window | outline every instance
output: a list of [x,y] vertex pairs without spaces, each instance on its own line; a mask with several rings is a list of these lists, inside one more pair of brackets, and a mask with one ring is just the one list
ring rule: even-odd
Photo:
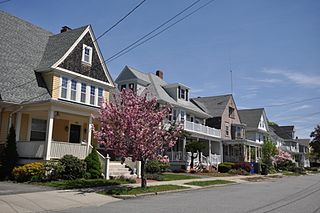
[[177,110],[175,108],[173,111],[173,120],[176,121],[177,119]]
[[103,89],[102,88],[98,88],[98,105],[101,106],[103,102]]
[[88,86],[84,83],[81,83],[81,102],[85,103],[86,101],[86,86]]
[[225,127],[226,132],[226,136],[230,135],[229,134],[229,126],[227,124]]
[[32,119],[31,129],[30,140],[31,141],[45,141],[46,139],[46,125],[47,121],[46,120],[36,119]]
[[82,58],[82,62],[84,62],[88,64],[91,64],[92,62],[92,48],[84,44],[83,45],[83,51]]
[[234,111],[235,109],[231,107],[229,107],[229,116],[230,118],[234,118]]
[[181,111],[181,120],[180,118],[181,122],[183,122],[185,121],[185,112],[183,111]]
[[73,80],[71,82],[71,100],[76,100],[76,99],[77,87],[76,89],[77,85],[77,81]]
[[129,90],[130,88],[133,92],[134,90],[134,84],[132,83],[129,84]]
[[126,89],[126,84],[122,84],[124,85],[121,85],[120,90],[121,91],[124,89]]
[[237,137],[237,138],[241,138],[241,128],[239,127],[236,128],[237,134],[236,133]]
[[67,98],[67,87],[68,79],[64,77],[62,77],[61,93],[61,98]]
[[91,86],[90,89],[90,104],[94,105],[95,103],[95,86]]
[[185,90],[184,89],[180,89],[180,97],[181,99],[185,99]]

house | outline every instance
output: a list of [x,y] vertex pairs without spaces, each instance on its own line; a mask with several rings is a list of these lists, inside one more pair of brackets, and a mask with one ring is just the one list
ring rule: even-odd
[[182,124],[185,131],[191,135],[180,139],[172,149],[167,154],[169,157],[173,169],[188,168],[190,164],[190,159],[191,155],[186,150],[186,143],[195,140],[199,141],[205,145],[205,149],[200,154],[200,162],[208,164],[219,164],[222,160],[222,152],[221,133],[218,129],[205,125],[205,120],[210,117],[209,115],[191,101],[190,100],[190,88],[187,86],[180,83],[168,83],[164,81],[163,76],[164,76],[162,71],[157,71],[156,74],[150,73],[144,73],[126,65],[115,81],[117,83],[119,90],[125,89],[126,88],[131,89],[139,95],[147,95],[151,97],[156,97],[159,104],[164,105],[169,105],[171,108],[171,113],[167,120],[180,122]]
[[304,167],[310,167],[310,164],[308,156],[309,154],[309,144],[310,140],[308,139],[300,139],[297,137],[295,137],[295,129],[293,125],[289,126],[280,126],[276,124],[272,124],[274,125],[270,125],[270,126],[274,131],[279,138],[281,138],[282,141],[279,147],[282,150],[290,153],[297,164]]
[[15,128],[18,154],[22,163],[33,161],[57,159],[67,154],[71,154],[83,160],[90,151],[93,140],[91,125],[98,125],[91,115],[97,115],[100,104],[104,101],[108,101],[110,89],[114,88],[114,83],[105,64],[91,26],[89,25],[74,29],[64,26],[58,34],[53,33],[4,12],[0,10],[0,44],[1,48],[0,77],[0,145],[5,143],[8,130],[12,124]]
[[[207,125],[221,130],[221,135],[223,142],[223,157],[224,161],[239,162],[243,161],[248,162],[256,162],[261,156],[261,143],[252,138],[253,132],[255,130],[255,122],[252,122],[253,120],[258,119],[258,123],[260,121],[260,117],[256,118],[256,113],[246,113],[246,111],[237,110],[235,102],[231,94],[226,95],[203,97],[198,97],[191,100],[211,116],[206,121]],[[260,115],[263,115],[262,110]],[[240,115],[240,111],[242,112]]]

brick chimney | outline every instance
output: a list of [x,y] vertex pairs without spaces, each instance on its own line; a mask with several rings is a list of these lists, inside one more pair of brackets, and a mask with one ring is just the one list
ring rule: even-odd
[[159,78],[163,79],[163,72],[160,70],[158,70],[157,69],[156,74]]
[[60,33],[61,31],[61,33],[66,32],[72,30],[71,28],[67,26],[63,26],[61,29]]

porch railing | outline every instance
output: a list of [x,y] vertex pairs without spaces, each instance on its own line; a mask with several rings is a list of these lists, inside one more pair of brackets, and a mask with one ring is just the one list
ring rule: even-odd
[[180,161],[184,160],[183,153],[182,151],[170,151],[165,154],[169,157],[170,162],[171,161]]
[[191,131],[208,135],[221,138],[221,134],[220,130],[203,125],[188,121],[185,121],[184,129],[187,130]]
[[294,146],[280,146],[280,149],[284,151],[295,152],[299,152],[299,150]]
[[17,150],[19,157],[30,158],[43,158],[44,154],[45,146],[45,141],[18,141],[17,144]]
[[64,142],[60,142],[52,141],[51,145],[50,156],[52,158],[61,158],[65,155],[72,155],[77,157],[81,159],[84,159],[87,155],[87,145],[85,144],[80,144]]

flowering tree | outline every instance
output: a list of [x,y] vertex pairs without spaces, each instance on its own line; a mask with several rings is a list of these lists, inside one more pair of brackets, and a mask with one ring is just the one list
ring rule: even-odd
[[123,90],[120,94],[114,97],[115,103],[103,104],[100,110],[100,115],[98,119],[101,123],[101,127],[99,131],[95,131],[94,134],[99,143],[104,145],[106,151],[112,152],[114,155],[124,157],[131,157],[133,161],[141,161],[141,187],[146,187],[145,168],[145,164],[147,160],[158,159],[158,154],[162,155],[165,151],[174,146],[181,133],[181,127],[163,121],[168,116],[170,111],[168,107],[159,107],[155,98],[150,100],[145,96],[138,96],[130,90]]
[[273,163],[275,166],[277,170],[289,170],[296,166],[295,165],[293,161],[293,159],[290,153],[287,152],[282,150],[278,150],[278,154],[273,157]]

